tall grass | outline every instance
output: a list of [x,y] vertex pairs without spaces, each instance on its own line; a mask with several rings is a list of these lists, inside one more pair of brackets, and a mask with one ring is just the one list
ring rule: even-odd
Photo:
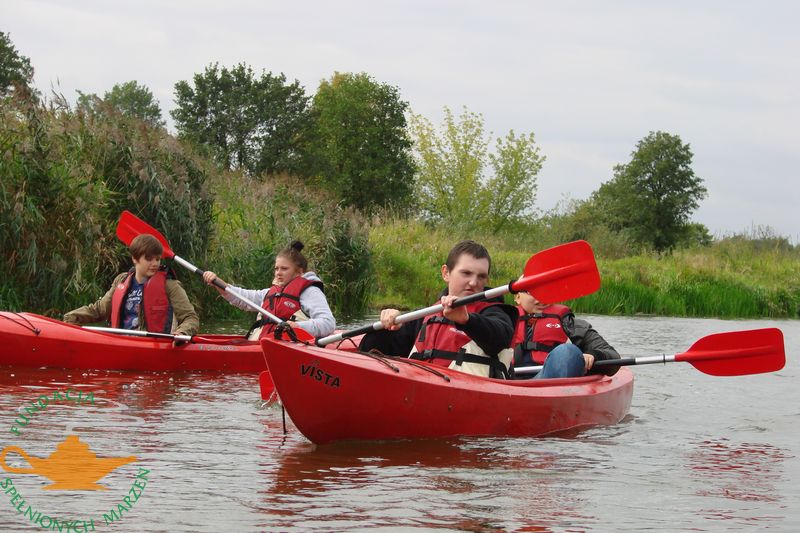
[[[663,255],[645,252],[631,257],[602,258],[604,246],[591,242],[597,255],[602,285],[597,293],[568,302],[577,312],[616,315],[648,314],[671,316],[721,317],[781,317],[800,318],[800,251],[779,239],[773,242],[755,238],[735,237],[716,242],[712,246],[686,249]],[[408,309],[430,305],[444,285],[438,272],[452,244],[465,237],[475,238],[486,245],[493,257],[492,286],[498,286],[518,277],[531,254],[555,243],[546,231],[537,230],[502,236],[481,236],[457,234],[412,221],[392,219],[375,223],[370,230],[370,242],[375,254],[377,292],[371,302],[375,309],[390,306]]]
[[733,318],[738,317],[777,317],[800,318],[800,250],[782,245],[769,247],[759,240],[732,238],[717,242],[710,246],[676,251],[664,256],[651,254],[599,263],[603,285],[599,292],[572,303],[576,310],[605,314],[647,314]]
[[0,309],[33,310],[55,315],[97,298],[106,291],[114,274],[131,266],[124,247],[115,237],[116,220],[123,209],[129,209],[165,231],[176,247],[200,256],[205,254],[205,238],[210,224],[210,199],[203,183],[211,169],[163,130],[107,109],[95,112],[73,111],[58,94],[47,104],[29,95],[8,97],[0,100],[0,287]]

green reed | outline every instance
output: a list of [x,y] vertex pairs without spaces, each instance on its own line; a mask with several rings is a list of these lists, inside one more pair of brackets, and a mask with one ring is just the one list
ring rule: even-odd
[[[604,259],[597,250],[610,249],[601,243],[591,242],[597,254],[602,286],[597,293],[568,302],[577,312],[616,315],[648,314],[670,316],[723,317],[800,317],[800,251],[779,238],[772,243],[753,237],[733,237],[716,242],[711,246],[680,250],[664,255],[648,253],[617,259]],[[453,232],[411,221],[396,219],[374,223],[370,232],[370,242],[375,253],[376,293],[370,304],[376,309],[391,305],[406,309],[425,306],[435,300],[444,284],[438,271],[453,243],[467,236],[464,232]],[[490,283],[496,287],[519,276],[528,258],[543,247],[552,245],[551,235],[540,231],[501,236],[468,236],[484,243],[494,258]]]
[[[309,268],[316,271],[323,281],[327,298],[338,317],[363,313],[373,289],[372,260],[363,219],[352,211],[343,209],[328,195],[314,191],[298,180],[284,176],[266,177],[263,181],[246,177],[235,171],[217,176],[210,182],[216,198],[214,212],[215,231],[211,240],[207,267],[229,283],[253,289],[265,288],[271,284],[275,255],[293,240],[301,240],[305,245],[303,253],[309,260]],[[208,289],[197,295],[205,314],[218,317],[233,316],[240,312],[217,297],[216,291]]]
[[210,199],[203,184],[210,168],[164,130],[118,114],[111,109],[73,110],[57,94],[48,104],[33,97],[7,97],[0,101],[0,252],[0,308],[41,312],[54,315],[90,302],[104,294],[115,274],[131,265],[125,248],[114,236],[119,213],[127,208],[163,231],[176,248],[201,256],[205,253],[205,239],[210,221]]

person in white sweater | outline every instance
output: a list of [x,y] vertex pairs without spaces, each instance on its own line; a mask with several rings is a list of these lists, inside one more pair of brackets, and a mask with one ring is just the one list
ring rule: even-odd
[[[282,320],[289,321],[297,321],[291,325],[301,328],[317,338],[328,336],[334,332],[336,325],[335,320],[323,291],[322,280],[312,271],[308,271],[308,261],[301,252],[304,246],[301,241],[295,241],[279,252],[275,260],[273,284],[268,288],[254,290],[228,285],[229,289],[243,298],[259,304]],[[276,325],[267,318],[259,317],[247,337],[254,340],[271,333]],[[214,285],[218,292],[233,306],[250,311],[250,307],[234,295]],[[206,271],[203,276],[204,281],[211,285],[218,277],[213,271]]]

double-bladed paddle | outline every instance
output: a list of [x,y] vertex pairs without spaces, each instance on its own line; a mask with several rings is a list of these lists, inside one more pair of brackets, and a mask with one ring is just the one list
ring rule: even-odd
[[[157,238],[164,247],[163,258],[171,259],[202,277],[204,271],[177,255],[172,250],[166,238],[156,229],[126,210],[122,212],[116,230],[117,237],[126,245],[130,245],[133,239],[141,234],[150,234]],[[269,319],[279,325],[284,325],[287,323],[257,304],[241,296],[232,290],[226,283],[219,279],[214,279],[213,284],[237,298],[253,309]],[[300,341],[314,342],[314,337],[301,328],[295,328],[295,333]]]
[[[457,299],[451,307],[457,307],[511,293],[528,291],[541,302],[554,303],[588,295],[598,290],[600,286],[600,277],[591,246],[585,241],[579,240],[550,248],[539,252],[530,257],[525,266],[522,278],[509,284]],[[378,321],[372,324],[318,339],[316,344],[323,346],[366,333],[383,329],[382,323]],[[400,324],[443,311],[441,303],[397,316],[394,323]]]
[[[600,369],[610,367],[673,362],[688,362],[703,373],[716,376],[728,376],[747,375],[777,371],[785,366],[785,353],[783,335],[780,329],[774,328],[759,329],[711,334],[698,340],[685,352],[672,355],[648,356],[596,361],[591,369]],[[514,374],[528,374],[541,372],[542,365],[514,368]]]

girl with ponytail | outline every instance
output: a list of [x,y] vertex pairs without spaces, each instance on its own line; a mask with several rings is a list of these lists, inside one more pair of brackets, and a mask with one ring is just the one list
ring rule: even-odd
[[[274,278],[270,287],[258,290],[246,289],[229,284],[230,289],[242,297],[251,301],[263,302],[261,306],[283,320],[296,321],[296,325],[318,338],[328,336],[335,331],[335,321],[323,291],[323,283],[316,273],[308,270],[308,261],[302,253],[304,246],[302,242],[295,240],[277,254],[274,266]],[[260,316],[251,328],[247,338],[257,339],[272,332],[275,324]],[[221,295],[232,305],[244,310],[251,309],[235,296],[214,286]],[[205,282],[211,285],[218,278],[214,272],[206,271],[203,276]]]

